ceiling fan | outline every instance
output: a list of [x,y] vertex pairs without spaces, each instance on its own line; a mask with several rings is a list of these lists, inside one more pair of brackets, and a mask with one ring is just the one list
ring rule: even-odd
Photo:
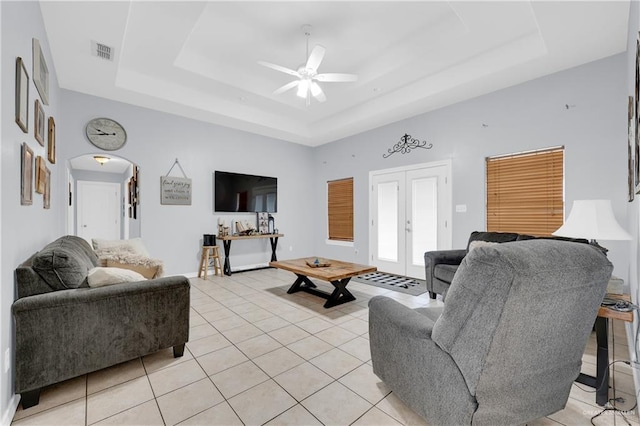
[[326,51],[325,47],[321,45],[316,45],[309,55],[309,40],[311,25],[304,25],[302,28],[307,38],[307,44],[306,55],[307,61],[296,70],[271,63],[263,61],[258,61],[259,64],[290,75],[297,77],[297,79],[275,90],[272,94],[281,94],[297,86],[297,97],[306,98],[306,105],[310,105],[311,95],[320,102],[326,102],[326,97],[318,82],[352,82],[357,81],[358,76],[353,74],[337,73],[326,73],[318,74],[317,70],[323,59]]

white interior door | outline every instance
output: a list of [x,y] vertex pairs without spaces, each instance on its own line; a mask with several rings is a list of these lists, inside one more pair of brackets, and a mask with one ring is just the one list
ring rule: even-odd
[[370,248],[372,264],[382,271],[424,279],[424,255],[426,251],[447,249],[451,248],[451,205],[450,162],[444,162],[388,171],[373,172],[371,176],[371,202],[370,207],[371,217]]
[[120,239],[120,217],[121,209],[120,184],[116,183],[106,182],[83,181],[77,180],[77,235],[85,239],[90,243],[92,238],[108,239],[112,240],[116,239]]

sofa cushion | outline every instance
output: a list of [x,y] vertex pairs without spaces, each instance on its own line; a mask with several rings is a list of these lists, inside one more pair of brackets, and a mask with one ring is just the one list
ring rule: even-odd
[[32,267],[41,278],[54,290],[73,289],[71,288],[85,287],[88,285],[86,280],[89,270],[97,266],[97,258],[86,241],[81,238],[74,236],[64,236],[45,246],[40,252],[36,253],[32,259]]
[[445,282],[450,283],[453,281],[453,278],[459,266],[460,265],[438,264],[433,268],[433,276],[438,279]]
[[129,282],[137,282],[147,280],[140,273],[127,269],[111,267],[95,267],[89,271],[87,278],[89,286],[93,288]]

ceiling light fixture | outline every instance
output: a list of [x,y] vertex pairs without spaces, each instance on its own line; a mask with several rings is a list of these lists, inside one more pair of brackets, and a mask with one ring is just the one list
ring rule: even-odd
[[95,155],[94,157],[93,155],[94,160],[96,161],[102,166],[106,163],[110,161],[112,159],[109,157],[99,155]]

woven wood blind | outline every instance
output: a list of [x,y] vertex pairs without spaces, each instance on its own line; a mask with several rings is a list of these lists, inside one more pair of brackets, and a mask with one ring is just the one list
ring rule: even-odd
[[564,148],[553,149],[503,157],[487,158],[486,162],[487,178],[487,231],[514,232],[538,236],[549,236],[563,224],[564,200]]
[[349,241],[353,241],[353,178],[347,178],[328,182],[328,231],[330,240]]

